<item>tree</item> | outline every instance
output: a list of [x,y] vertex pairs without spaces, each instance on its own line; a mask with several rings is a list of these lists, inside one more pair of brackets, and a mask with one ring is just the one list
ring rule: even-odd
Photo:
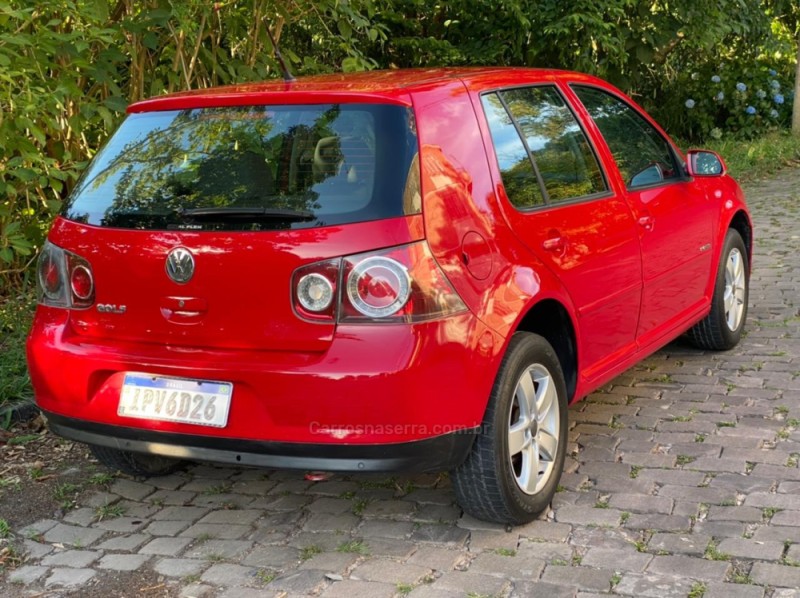
[[800,4],[795,0],[766,0],[765,4],[775,21],[785,28],[786,33],[791,36],[795,44],[797,60],[795,67],[794,96],[792,116],[792,133],[800,137]]

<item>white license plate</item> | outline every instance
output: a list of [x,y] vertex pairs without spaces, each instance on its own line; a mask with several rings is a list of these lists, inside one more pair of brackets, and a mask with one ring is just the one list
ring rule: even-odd
[[227,423],[233,388],[231,383],[214,381],[194,380],[157,376],[139,373],[126,373],[118,406],[118,416],[177,422],[216,427],[224,427]]

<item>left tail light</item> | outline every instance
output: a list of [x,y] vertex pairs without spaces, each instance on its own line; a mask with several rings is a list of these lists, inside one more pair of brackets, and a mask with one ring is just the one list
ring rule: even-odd
[[443,317],[466,310],[465,305],[439,267],[425,242],[421,242],[309,264],[295,271],[292,284],[294,311],[301,319],[316,322],[369,323],[383,322],[387,323],[398,322],[412,323]]
[[81,309],[91,307],[94,303],[94,283],[92,270],[88,261],[47,241],[44,245],[40,254],[37,267],[38,297],[39,304],[55,307]]

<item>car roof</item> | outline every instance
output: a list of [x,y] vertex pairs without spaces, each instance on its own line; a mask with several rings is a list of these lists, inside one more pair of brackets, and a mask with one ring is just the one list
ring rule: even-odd
[[358,102],[384,102],[410,106],[412,94],[432,88],[463,83],[472,89],[504,86],[518,84],[522,78],[528,83],[566,78],[601,82],[596,78],[578,73],[548,69],[505,67],[451,67],[384,70],[320,75],[301,77],[291,82],[276,79],[263,82],[231,85],[174,93],[134,103],[127,110],[132,113],[149,111],[249,104],[296,103],[323,103],[335,101]]

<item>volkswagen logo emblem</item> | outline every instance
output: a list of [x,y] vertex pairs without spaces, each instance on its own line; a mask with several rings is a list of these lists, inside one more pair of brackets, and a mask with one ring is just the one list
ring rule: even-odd
[[195,267],[193,255],[188,249],[182,247],[178,247],[173,249],[168,253],[165,266],[167,275],[175,282],[180,284],[187,283],[193,276]]

